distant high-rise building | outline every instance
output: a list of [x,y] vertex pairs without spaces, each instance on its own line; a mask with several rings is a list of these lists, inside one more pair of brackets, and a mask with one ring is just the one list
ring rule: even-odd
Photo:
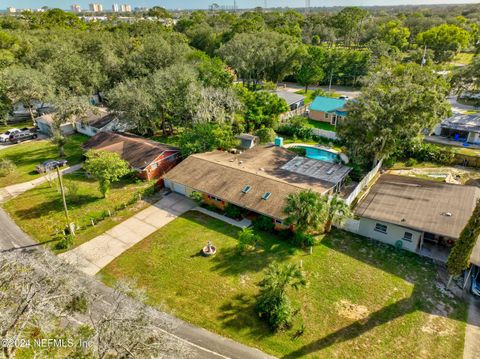
[[7,9],[7,13],[16,13],[16,8],[12,7],[8,7]]
[[101,12],[103,11],[103,7],[102,4],[98,3],[91,3],[90,5],[89,3],[89,8],[91,12]]
[[80,5],[78,4],[74,4],[70,6],[72,7],[71,8],[72,12],[77,13],[81,12],[82,10]]
[[114,3],[112,6],[112,12],[118,12],[120,11],[120,7],[118,3]]
[[121,12],[131,12],[132,10],[131,5],[127,4],[122,4],[121,7]]

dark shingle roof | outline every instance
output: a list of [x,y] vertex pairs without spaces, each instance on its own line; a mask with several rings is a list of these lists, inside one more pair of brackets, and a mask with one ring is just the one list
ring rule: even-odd
[[106,131],[104,131],[97,134],[81,146],[86,150],[92,149],[109,151],[117,153],[134,168],[143,169],[149,165],[154,159],[166,151],[179,151],[178,147],[175,147],[150,140],[135,135],[123,133],[117,133]]

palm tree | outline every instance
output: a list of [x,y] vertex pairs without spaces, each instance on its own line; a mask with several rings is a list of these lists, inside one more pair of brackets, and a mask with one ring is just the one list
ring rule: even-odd
[[[286,200],[286,205],[283,212],[288,215],[286,223],[294,226],[297,231],[304,232],[313,231],[318,229],[326,223],[328,212],[328,196],[323,196],[311,190],[305,190],[303,191],[289,194]],[[327,201],[326,201],[323,197],[327,197]]]
[[307,283],[301,270],[298,265],[292,264],[281,265],[276,263],[269,265],[265,272],[265,276],[262,280],[259,285],[262,291],[262,292],[267,291],[277,292],[279,294],[284,295],[289,287],[298,290],[301,286],[305,286]]
[[[327,218],[325,223],[324,232],[327,233],[331,231],[333,221],[341,221],[346,218],[351,216],[351,211],[348,205],[336,194],[328,202]],[[329,198],[325,196],[328,199]]]

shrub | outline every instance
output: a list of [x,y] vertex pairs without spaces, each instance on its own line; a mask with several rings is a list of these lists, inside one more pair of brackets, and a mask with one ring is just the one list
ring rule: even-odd
[[263,144],[273,142],[275,139],[276,135],[275,131],[271,128],[261,128],[255,132],[255,135],[259,137],[261,143]]
[[6,159],[1,159],[0,162],[0,177],[5,177],[13,173],[16,169],[16,167],[12,160]]
[[60,250],[67,249],[71,247],[73,245],[74,241],[74,236],[70,234],[66,234],[68,235],[63,236],[63,238],[55,244],[55,249]]
[[230,218],[236,219],[240,219],[242,216],[243,210],[239,207],[235,205],[231,204],[228,204],[225,208],[225,215]]
[[305,233],[301,232],[297,231],[299,232],[295,232],[294,237],[294,242],[296,246],[303,248],[310,247],[314,245],[315,241],[314,237],[310,234]]
[[196,205],[201,205],[203,202],[203,197],[202,193],[195,191],[193,191],[190,195],[189,197],[196,203],[198,204]]
[[257,244],[260,240],[260,236],[259,236],[250,228],[243,228],[242,230],[238,232],[238,248],[240,252],[244,252],[246,250],[251,249],[255,249]]
[[265,319],[274,332],[279,330],[287,329],[291,326],[292,316],[292,312],[293,312],[291,303],[288,297],[279,293],[269,291],[262,294],[259,298],[257,304],[257,310],[259,313],[260,317]]
[[278,128],[278,132],[290,136],[304,140],[308,140],[312,139],[313,134],[312,133],[312,129],[308,123],[307,117],[296,116],[289,119],[287,123],[282,125]]
[[275,225],[272,219],[266,216],[262,215],[255,220],[254,219],[253,225],[254,229],[263,231],[268,232],[272,232],[274,229]]
[[425,143],[417,143],[407,147],[403,154],[402,154],[404,158],[409,158],[414,159],[421,162],[432,162],[444,165],[452,165],[455,161],[455,154],[450,147],[444,147],[433,144]]
[[409,158],[405,163],[406,166],[408,167],[412,167],[418,164],[417,160],[413,158]]
[[306,149],[302,147],[290,147],[289,150],[295,153],[299,156],[305,157],[306,155]]
[[69,180],[64,182],[65,193],[68,198],[73,201],[77,201],[79,198],[78,191],[79,193],[79,188],[78,183],[74,181]]

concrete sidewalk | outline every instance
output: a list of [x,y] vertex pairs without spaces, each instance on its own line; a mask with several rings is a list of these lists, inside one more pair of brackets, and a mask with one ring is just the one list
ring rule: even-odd
[[195,207],[194,210],[202,213],[231,225],[240,228],[246,228],[251,226],[252,225],[252,221],[248,219],[244,218],[240,221],[235,220],[207,209],[202,207]]
[[480,358],[480,298],[475,298],[472,294],[467,294],[469,306],[468,311],[468,316],[465,337],[464,352],[463,359],[476,359]]
[[[55,171],[48,174],[28,182],[21,183],[5,187],[0,189],[0,203],[4,202],[21,194],[39,185],[48,181],[49,177],[53,180],[57,179],[56,171]],[[61,170],[61,174],[68,174],[76,171],[82,168],[83,164],[81,163]]]
[[99,236],[59,256],[73,265],[78,269],[89,275],[94,275],[97,273],[109,263],[125,251],[179,216],[197,206],[191,200],[186,197],[173,193],[171,193],[153,205],[142,211]]

